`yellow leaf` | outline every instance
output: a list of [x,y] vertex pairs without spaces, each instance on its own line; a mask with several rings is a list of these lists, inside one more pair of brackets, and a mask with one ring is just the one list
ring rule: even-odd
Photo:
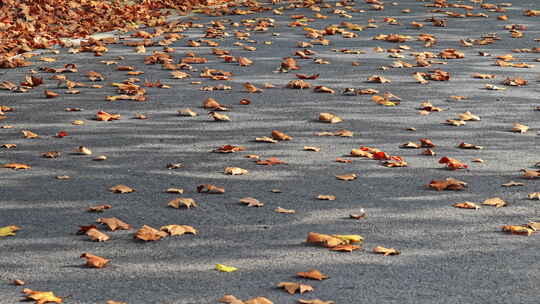
[[15,236],[15,232],[18,230],[20,230],[20,227],[13,225],[11,226],[0,227],[0,237],[11,236]]
[[335,235],[335,237],[336,237],[343,240],[351,243],[356,242],[363,242],[364,238],[360,235]]
[[233,272],[238,270],[238,268],[232,266],[228,266],[221,264],[216,264],[215,269],[222,272]]
[[38,291],[34,291],[30,289],[25,289],[24,288],[23,293],[25,293],[28,300],[32,300],[36,301],[37,304],[52,303],[62,303],[62,299],[59,297],[55,296],[53,292]]

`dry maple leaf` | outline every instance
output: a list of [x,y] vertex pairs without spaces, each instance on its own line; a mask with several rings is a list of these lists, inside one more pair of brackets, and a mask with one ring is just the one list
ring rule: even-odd
[[535,232],[535,230],[530,228],[531,227],[524,226],[508,225],[504,225],[506,226],[502,226],[501,228],[503,232],[507,232],[513,234],[530,236],[531,235]]
[[15,170],[24,170],[29,169],[32,167],[26,164],[18,163],[7,163],[9,164],[5,164],[1,167],[6,168],[7,168]]
[[[85,234],[91,238],[91,240],[99,242],[103,242],[109,240],[110,238],[108,235],[100,231],[96,228],[93,228],[93,224],[89,229],[86,230]],[[81,230],[86,229],[85,227],[84,229],[82,225]]]
[[257,142],[276,143],[278,142],[278,141],[270,137],[266,137],[266,136],[264,137],[258,137],[254,140]]
[[79,257],[81,258],[85,258],[86,260],[86,266],[93,268],[102,268],[106,266],[110,261],[109,259],[105,259],[105,258],[94,255],[90,253],[84,253]]
[[125,185],[120,184],[115,186],[114,186],[108,189],[112,192],[115,193],[121,193],[119,194],[126,193],[130,193],[135,191],[134,189],[130,187]]
[[290,294],[294,294],[298,291],[301,294],[312,291],[314,290],[312,286],[298,283],[290,282],[280,282],[277,286],[284,289]]
[[487,199],[481,204],[484,205],[493,206],[497,208],[507,206],[507,203],[502,199],[498,197],[495,197]]
[[540,192],[535,192],[528,194],[528,199],[533,200],[540,200]]
[[508,86],[524,86],[528,84],[528,81],[523,79],[524,78],[519,77],[513,78],[509,77],[502,83]]
[[95,222],[100,223],[106,225],[111,231],[120,230],[130,230],[131,228],[132,227],[128,224],[115,217],[111,217],[113,218],[98,218]]
[[343,121],[342,119],[334,114],[330,113],[320,113],[319,116],[319,121],[320,121],[333,124],[335,123],[339,123]]
[[313,90],[315,92],[319,93],[323,93],[334,94],[335,92],[334,90],[325,86],[315,86]]
[[170,236],[177,235],[182,235],[187,233],[196,235],[197,231],[194,227],[186,225],[178,225],[172,224],[174,225],[170,225],[162,226],[159,230],[167,232]]
[[58,97],[59,95],[59,94],[53,91],[47,90],[45,90],[44,93],[46,98],[50,98],[49,99]]
[[330,200],[332,201],[336,199],[337,198],[333,195],[319,195],[316,197],[320,200]]
[[223,188],[218,187],[211,184],[202,184],[198,186],[197,187],[197,192],[200,193],[218,194],[222,194],[225,193],[225,189]]
[[168,206],[175,208],[179,208],[184,207],[188,209],[192,207],[196,207],[198,206],[196,202],[191,198],[177,198],[168,202]]
[[467,185],[468,184],[464,182],[453,178],[448,178],[444,180],[432,180],[428,186],[435,189],[439,191],[446,190],[463,190]]
[[228,175],[244,175],[249,173],[249,171],[245,169],[237,167],[227,167],[224,169],[224,173]]
[[31,131],[27,130],[25,130],[21,131],[21,132],[26,139],[30,139],[39,138],[39,137],[40,136],[35,133]]
[[287,85],[286,87],[292,89],[306,89],[311,88],[311,84],[303,80],[291,80]]
[[298,303],[303,304],[335,304],[335,302],[333,301],[325,301],[318,299],[304,300],[306,299],[300,299],[299,298]]
[[525,186],[525,184],[520,182],[516,182],[512,180],[507,183],[501,185],[504,187],[510,187],[521,186]]
[[47,291],[34,291],[30,289],[25,288],[22,292],[26,295],[26,299],[35,301],[36,304],[55,303],[62,303],[62,298],[55,296],[53,292]]
[[262,93],[263,90],[259,88],[258,88],[252,84],[248,82],[244,84],[244,87],[248,93]]
[[349,181],[351,181],[357,178],[357,175],[353,173],[350,174],[338,175],[335,176],[335,177],[340,180]]
[[474,210],[480,209],[480,206],[479,206],[475,203],[467,201],[466,202],[458,203],[453,204],[452,206],[457,208],[470,209],[476,209]]
[[375,75],[371,76],[367,79],[368,82],[379,83],[388,83],[392,82],[390,80],[385,78],[381,76]]
[[168,233],[164,231],[161,231],[146,225],[142,225],[144,226],[141,228],[135,233],[134,238],[144,241],[156,241],[168,236]]
[[345,245],[340,245],[330,248],[331,251],[336,251],[351,252],[355,250],[357,250],[361,248],[360,246],[351,244],[343,244]]
[[106,112],[102,111],[98,111],[95,118],[98,121],[108,121],[121,119],[119,114],[110,114]]
[[382,246],[378,246],[373,249],[374,254],[375,253],[380,254],[384,254],[384,256],[393,255],[399,255],[400,253],[401,252],[393,248],[386,248]]
[[320,152],[321,150],[321,148],[312,146],[304,146],[303,149],[305,151]]
[[256,199],[251,197],[246,197],[241,199],[240,198],[239,202],[245,204],[249,207],[261,207],[265,204]]
[[229,109],[222,105],[217,101],[214,99],[210,97],[203,101],[203,108],[208,109],[210,109],[216,111],[228,111]]
[[518,123],[514,123],[513,126],[512,131],[518,133],[524,133],[528,131],[529,127],[525,125]]
[[228,145],[224,145],[222,146],[217,148],[212,151],[212,152],[221,153],[232,153],[241,151],[245,151],[245,147],[241,146]]
[[75,149],[75,153],[82,155],[91,155],[92,153],[92,151],[88,148],[83,146],[79,146],[79,147]]
[[446,157],[442,157],[439,161],[439,163],[444,164],[445,164],[448,169],[453,170],[462,169],[466,169],[469,167],[465,164],[464,164],[458,160],[453,158],[448,157],[444,156]]
[[209,112],[209,116],[210,116],[216,121],[231,121],[230,117],[224,114],[222,114],[215,112]]
[[105,205],[98,205],[90,207],[86,210],[89,212],[103,212],[105,210],[113,208],[111,207],[113,206],[107,204]]
[[283,132],[277,130],[273,130],[271,133],[272,138],[276,140],[283,141],[287,141],[292,139],[292,137]]
[[315,269],[312,269],[306,272],[299,272],[295,274],[298,276],[304,278],[316,280],[323,280],[328,278],[327,276],[323,274],[319,271]]
[[9,226],[0,227],[0,237],[13,236],[17,235],[14,233],[22,228],[19,227],[14,225],[13,225]]
[[274,211],[279,213],[288,214],[294,214],[296,211],[292,209],[286,209],[281,207],[277,207]]
[[258,165],[272,165],[283,164],[287,164],[287,163],[275,157],[271,157],[265,160],[260,160],[255,163]]
[[335,247],[339,245],[343,245],[348,243],[346,240],[339,238],[335,236],[325,234],[321,234],[312,232],[309,232],[308,235],[306,242],[309,243],[321,244],[325,247],[330,248]]

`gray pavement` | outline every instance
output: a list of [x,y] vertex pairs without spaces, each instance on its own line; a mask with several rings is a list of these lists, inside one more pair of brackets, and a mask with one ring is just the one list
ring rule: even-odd
[[[54,74],[39,73],[46,83],[25,94],[0,90],[0,104],[14,108],[0,124],[14,126],[0,130],[0,144],[18,144],[16,149],[0,149],[0,164],[18,162],[32,165],[31,170],[0,169],[0,226],[15,225],[22,227],[15,237],[0,238],[0,303],[14,303],[22,299],[22,288],[53,291],[67,303],[102,303],[113,300],[135,303],[215,303],[227,292],[243,300],[263,295],[275,303],[296,303],[299,298],[353,303],[537,303],[540,278],[538,234],[527,237],[501,233],[500,225],[517,225],[540,219],[538,201],[528,200],[527,194],[540,191],[539,179],[522,179],[520,169],[533,167],[538,160],[539,123],[538,53],[512,53],[513,49],[538,47],[540,17],[524,17],[523,10],[540,8],[536,1],[492,0],[490,4],[513,3],[507,9],[508,21],[496,20],[502,14],[479,9],[473,11],[489,14],[488,18],[449,18],[424,6],[427,2],[404,0],[377,12],[360,0],[354,7],[366,12],[349,12],[351,19],[331,13],[335,8],[320,10],[329,19],[309,22],[307,26],[318,29],[345,21],[366,26],[372,17],[379,27],[356,32],[360,37],[325,36],[332,44],[309,47],[330,65],[297,58],[301,74],[319,73],[321,78],[307,82],[334,88],[336,95],[284,88],[297,72],[277,73],[283,57],[294,56],[297,41],[309,41],[301,27],[289,27],[293,15],[315,16],[308,8],[289,9],[278,16],[269,11],[253,15],[214,17],[200,15],[194,22],[205,26],[186,30],[184,38],[172,44],[175,63],[189,51],[210,59],[207,64],[194,65],[189,79],[172,79],[160,65],[144,65],[143,58],[163,47],[147,47],[147,54],[136,54],[131,47],[113,44],[101,58],[89,53],[70,54],[62,48],[53,63],[38,62],[27,68],[0,71],[0,80],[18,83],[33,69],[76,63],[80,73],[65,74],[70,80],[91,84],[83,74],[92,70],[104,74],[103,89],[83,87],[80,95],[68,95],[49,78]],[[160,241],[144,243],[133,240],[134,230],[109,232],[111,240],[99,243],[76,233],[80,225],[91,225],[100,217],[118,217],[137,229],[145,224],[156,228],[170,224],[193,225],[200,234],[169,237]],[[147,88],[148,102],[106,101],[106,96],[119,94],[110,84],[132,77],[98,61],[121,57],[118,62],[146,72],[136,77],[169,85],[171,89]],[[255,62],[244,68],[212,55],[212,47],[187,47],[187,39],[201,39],[208,24],[222,19],[231,38],[213,39],[234,56],[245,56]],[[335,252],[304,243],[308,232],[335,234],[361,234],[365,239],[363,250],[350,253]],[[465,52],[464,59],[443,60],[447,65],[379,70],[397,60],[416,63],[410,53],[428,51],[435,54],[449,47]],[[347,157],[351,149],[369,145],[405,159],[409,168],[385,168],[379,161]],[[276,26],[265,32],[249,32],[255,44],[235,39],[233,23],[255,18],[274,18]],[[370,95],[342,96],[341,91],[348,87],[360,89],[372,88],[399,96],[403,100],[397,107],[386,107],[373,103]],[[200,104],[209,96],[230,107],[230,122],[213,122]],[[185,189],[184,197],[194,198],[200,206],[188,210],[167,208],[167,202],[180,195],[164,193],[171,186]],[[451,204],[466,201],[479,202],[496,195],[509,203],[506,208],[454,209]],[[454,177],[470,184],[464,191],[435,191],[424,186],[432,180]],[[418,85],[411,74],[440,68],[451,73],[451,80]],[[437,156],[423,156],[420,149],[399,149],[400,144],[429,137],[436,145]],[[316,289],[300,297],[275,288],[282,281],[305,282]],[[85,251],[113,260],[104,269],[89,269],[79,257]],[[494,66],[494,57],[511,53],[520,62],[536,65],[527,69]],[[214,81],[198,77],[204,66],[232,72],[231,81]],[[503,38],[490,45],[462,47],[458,40],[469,38],[477,39],[492,32]],[[457,127],[442,124],[466,110],[480,116],[482,120]],[[294,138],[290,141],[273,144],[253,142],[256,137],[269,136],[272,130],[281,130]],[[467,170],[449,171],[437,162],[442,155],[456,158],[470,166]],[[296,278],[294,273],[316,268],[331,278],[320,282]],[[244,157],[248,154],[283,159],[287,165],[261,166]],[[373,40],[374,35],[393,33],[413,36],[409,42],[397,43]],[[393,48],[409,45],[402,59],[390,58],[388,52],[376,53],[374,47]],[[320,112],[331,112],[345,119],[341,124],[327,124],[316,121]],[[226,188],[223,195],[197,193],[196,186],[207,183]],[[242,145],[247,151],[229,154],[209,153],[224,144]],[[106,122],[92,120],[98,110],[121,114],[121,120]],[[400,249],[401,255],[387,257],[370,252],[377,245]],[[261,88],[267,82],[276,85],[259,94],[246,93],[242,85],[248,81]],[[315,136],[318,131],[353,130],[352,138]],[[525,24],[524,38],[511,38],[505,24]],[[507,77],[522,77],[530,82],[526,87],[510,87],[500,84]],[[428,48],[415,38],[421,33],[435,34],[439,43]],[[427,101],[445,110],[419,116],[420,102]],[[243,206],[238,200],[249,195],[265,203],[260,209]],[[137,189],[131,194],[113,194],[107,188],[121,183]],[[232,176],[222,174],[225,166],[249,169],[248,175]],[[100,214],[86,212],[87,207],[106,203],[114,207]],[[447,18],[448,27],[435,27],[423,20],[430,17]],[[199,87],[222,84],[233,87],[227,91],[199,91]],[[213,270],[216,263],[239,267],[237,272],[224,273]],[[367,83],[366,78],[378,74],[393,81],[387,84]],[[461,141],[486,147],[482,150],[466,150],[455,148]],[[525,134],[509,132],[516,121],[531,127]],[[94,151],[92,156],[73,155],[72,150],[83,145]],[[196,117],[180,117],[176,111],[189,107],[200,115]],[[357,173],[356,181],[337,181],[336,174]],[[46,160],[40,153],[61,150],[60,158]],[[60,92],[59,98],[44,99],[43,88]],[[472,79],[471,73],[496,74],[496,79]],[[347,217],[364,209],[368,218],[356,221]],[[344,54],[331,49],[360,49],[364,54]],[[316,200],[319,193],[336,195],[336,201]],[[24,139],[21,130],[32,130],[41,138]],[[277,206],[297,211],[292,215],[275,213]],[[501,187],[511,180],[525,183],[523,187]],[[385,24],[383,17],[395,17],[402,25]],[[507,88],[503,91],[485,90],[485,83]],[[408,25],[411,20],[426,23],[421,30]],[[14,278],[28,282],[24,288],[10,284]],[[303,146],[321,147],[321,153],[303,151]],[[258,48],[255,52],[244,50],[235,41]],[[354,160],[349,164],[334,162],[337,156]],[[168,163],[183,163],[183,168],[168,170]],[[137,112],[148,116],[147,120],[131,119]],[[63,138],[53,137],[62,129],[70,135]],[[466,100],[451,100],[452,95],[466,95]],[[239,105],[241,98],[251,99],[251,105]],[[81,127],[70,124],[73,119],[86,122]],[[107,155],[106,161],[92,161],[97,155]],[[83,108],[81,112],[66,112],[67,107]],[[479,51],[490,52],[492,57],[478,56]],[[463,14],[463,9],[445,8]],[[57,180],[63,174],[72,179]],[[485,163],[471,162],[480,157]]]

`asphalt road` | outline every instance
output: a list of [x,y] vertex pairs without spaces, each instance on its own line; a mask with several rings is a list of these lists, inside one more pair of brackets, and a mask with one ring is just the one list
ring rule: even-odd
[[[0,169],[0,226],[16,225],[22,228],[14,237],[0,238],[0,303],[14,303],[22,299],[22,288],[53,291],[68,303],[104,303],[109,299],[131,303],[214,303],[227,292],[243,300],[263,295],[275,303],[295,303],[299,298],[351,303],[537,303],[540,284],[539,237],[502,234],[501,225],[517,225],[540,219],[538,201],[528,200],[527,194],[540,190],[539,179],[522,179],[520,169],[532,167],[539,160],[538,77],[539,53],[512,53],[514,49],[538,47],[540,17],[523,17],[525,9],[540,9],[536,1],[494,0],[489,3],[512,3],[505,14],[476,9],[490,17],[453,18],[430,12],[426,2],[396,0],[397,5],[386,4],[384,11],[369,10],[369,4],[359,1],[349,19],[332,13],[335,7],[320,10],[329,17],[308,22],[308,27],[319,29],[345,21],[366,26],[371,17],[379,27],[356,32],[358,37],[324,36],[332,42],[329,46],[315,45],[309,49],[331,64],[318,64],[295,56],[297,41],[309,41],[302,26],[289,28],[293,15],[315,16],[309,8],[286,9],[281,16],[268,11],[253,15],[216,17],[198,15],[194,22],[205,26],[184,31],[185,38],[170,45],[176,62],[190,51],[209,59],[208,64],[195,64],[189,79],[172,79],[160,65],[144,65],[143,59],[161,46],[147,47],[147,54],[136,54],[132,48],[113,43],[101,58],[89,53],[71,54],[60,48],[60,54],[44,54],[58,60],[51,63],[37,61],[30,67],[0,71],[0,80],[18,83],[33,69],[76,63],[80,73],[66,74],[69,79],[90,84],[84,73],[96,70],[105,76],[102,89],[82,87],[79,95],[67,95],[47,73],[38,73],[46,83],[24,94],[0,90],[0,104],[14,108],[0,124],[14,127],[0,129],[0,144],[18,144],[16,149],[0,149],[0,164],[19,162],[31,165],[31,170]],[[76,233],[80,225],[91,225],[98,217],[118,217],[137,229],[145,224],[156,228],[170,224],[192,225],[200,234],[174,236],[155,242],[139,242],[132,239],[135,230],[108,232],[112,240],[96,243]],[[221,19],[231,37],[213,40],[233,55],[253,59],[253,65],[244,68],[212,55],[212,46],[188,47],[185,41],[202,39],[207,25]],[[344,254],[304,243],[308,232],[363,235],[365,249]],[[147,88],[148,102],[106,101],[106,96],[119,94],[110,84],[132,77],[169,84],[170,89]],[[428,51],[435,54],[450,47],[465,53],[465,59],[434,59],[448,64],[422,68],[391,68],[395,60],[416,63],[410,53]],[[379,161],[347,157],[351,149],[367,145],[404,158],[410,167],[386,169]],[[253,43],[234,39],[234,32],[246,28],[230,24],[252,18],[275,18],[275,27],[262,32],[250,32]],[[371,95],[345,96],[339,94],[347,87],[391,92],[403,99],[397,107],[385,107],[371,102]],[[307,82],[336,89],[335,95],[284,88],[296,73],[320,73],[320,78]],[[200,105],[209,96],[230,107],[230,122],[214,122]],[[454,209],[451,204],[465,201],[480,202],[491,197],[501,197],[510,204],[506,208]],[[432,180],[454,177],[470,184],[464,191],[435,191],[424,186]],[[164,193],[170,187],[184,188],[183,197],[194,198],[200,206],[188,210],[168,208],[166,203],[179,195]],[[419,85],[411,74],[440,68],[450,73],[451,80]],[[436,145],[437,156],[420,155],[421,149],[399,149],[400,144],[429,137]],[[293,296],[275,286],[284,280],[311,284],[315,291]],[[88,269],[79,256],[86,251],[112,260],[104,269]],[[198,77],[205,66],[234,73],[230,81],[214,81]],[[536,65],[531,68],[496,67],[494,57],[511,53],[518,62]],[[272,130],[281,130],[294,139],[273,144],[253,142],[256,137],[269,136]],[[502,38],[489,45],[461,46],[459,39],[478,38],[493,33]],[[468,110],[482,118],[458,127],[442,123]],[[470,169],[452,171],[437,162],[442,155],[460,159]],[[330,278],[321,282],[295,278],[295,272],[318,269]],[[284,56],[296,57],[300,70],[287,73],[276,73]],[[412,40],[400,43],[372,40],[375,35],[393,33],[412,36]],[[255,153],[263,159],[279,157],[286,165],[260,166],[244,156]],[[101,60],[116,60],[146,74],[129,76]],[[320,112],[333,112],[345,121],[336,125],[316,121]],[[226,189],[222,195],[197,193],[196,186],[209,183]],[[224,144],[242,145],[247,151],[229,154],[209,153]],[[92,120],[98,110],[121,114],[121,120],[106,122]],[[370,252],[377,245],[400,249],[401,256],[383,256]],[[259,94],[246,93],[242,85],[248,81],[262,88],[265,82],[275,85]],[[511,38],[505,24],[527,25],[523,38]],[[314,136],[318,131],[353,130],[354,137]],[[389,57],[389,52],[374,52],[374,48],[396,48],[406,44],[402,59]],[[445,111],[419,116],[419,106],[425,100]],[[530,84],[514,88],[500,83],[507,77],[523,77]],[[423,32],[437,36],[438,43],[429,48],[415,38]],[[107,189],[121,183],[137,189],[131,194],[114,194]],[[238,199],[251,196],[266,204],[260,208],[242,206]],[[249,170],[248,175],[232,176],[223,174],[224,167],[239,167]],[[85,212],[87,207],[107,203],[113,207],[101,214]],[[233,87],[227,91],[200,91],[201,86],[222,84]],[[216,263],[239,267],[237,272],[225,273],[213,270]],[[447,19],[447,27],[436,27],[424,20],[431,17]],[[365,82],[372,75],[382,75],[393,82],[384,84]],[[78,145],[92,149],[92,157],[71,154]],[[335,179],[335,174],[357,173],[358,179],[348,182]],[[486,147],[482,150],[456,149],[460,141]],[[531,127],[523,134],[510,132],[515,121]],[[200,116],[180,117],[176,111],[189,107]],[[496,79],[473,79],[471,73],[496,74]],[[364,209],[368,216],[361,220],[349,219],[349,215]],[[20,131],[29,129],[41,138],[25,140]],[[57,159],[41,158],[41,152],[62,151]],[[61,94],[58,98],[44,99],[44,87]],[[519,187],[501,187],[512,179],[526,184]],[[291,215],[274,212],[277,206],[297,211]],[[336,195],[336,201],[317,200],[319,194]],[[504,91],[485,90],[485,83],[505,87]],[[386,24],[384,17],[395,17],[401,25]],[[304,146],[321,147],[320,153],[303,151]],[[167,170],[168,163],[183,163],[183,168]],[[24,287],[11,285],[14,278],[28,282]],[[411,20],[426,24],[421,30],[410,26]],[[348,54],[332,50],[361,50],[362,54]],[[137,112],[148,116],[147,120],[131,119]],[[235,42],[256,47],[256,51],[245,50]],[[336,157],[352,159],[350,164],[335,162]],[[62,129],[70,135],[63,138],[53,137]],[[96,155],[107,155],[106,161],[92,161]],[[70,124],[74,119],[86,122],[81,127]],[[66,112],[67,107],[83,108],[81,112]],[[250,99],[251,105],[239,105],[242,98]],[[454,94],[468,97],[463,100],[452,100]],[[464,13],[462,8],[445,8],[449,11]],[[490,57],[478,56],[479,51],[492,53]],[[502,14],[508,15],[508,21],[496,20]],[[63,174],[72,179],[57,180]],[[480,157],[485,163],[471,162]]]

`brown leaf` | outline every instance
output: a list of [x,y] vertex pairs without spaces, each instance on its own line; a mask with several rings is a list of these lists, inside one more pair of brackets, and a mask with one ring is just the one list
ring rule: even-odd
[[304,299],[300,299],[299,298],[298,303],[303,304],[335,304],[335,302],[333,301],[323,301],[319,299],[306,300]]
[[222,194],[225,193],[225,189],[223,188],[218,187],[211,184],[202,184],[198,186],[197,187],[197,192],[200,193],[218,194]]
[[295,210],[291,209],[287,209],[280,207],[279,207],[274,210],[274,211],[279,213],[290,214],[294,214],[295,212]]
[[347,181],[351,181],[357,178],[357,175],[353,173],[349,174],[339,175],[336,175],[336,178],[342,180]]
[[502,231],[505,232],[512,233],[510,234],[525,235],[529,236],[532,235],[535,231],[535,230],[525,226],[506,225],[501,227]]
[[232,153],[242,151],[246,150],[245,149],[245,147],[241,146],[228,145],[224,145],[222,146],[217,148],[212,151],[212,152],[221,153]]
[[339,245],[344,245],[348,243],[344,240],[337,237],[325,234],[321,234],[312,232],[309,232],[308,235],[306,242],[308,243],[312,243],[319,244],[323,245],[324,247],[331,248],[335,247]]
[[264,137],[257,137],[255,140],[255,141],[260,142],[273,143],[277,143],[277,140],[274,139],[270,137],[266,137],[266,136]]
[[24,170],[29,169],[32,167],[26,164],[20,163],[7,163],[9,164],[4,164],[2,167],[11,169],[16,170]]
[[113,218],[98,218],[95,222],[100,223],[106,225],[109,229],[110,231],[121,230],[130,230],[132,227],[128,224],[115,217],[111,217]]
[[230,175],[244,175],[249,173],[249,171],[248,170],[237,167],[226,167],[224,171],[225,174]]
[[79,257],[87,259],[86,260],[86,266],[93,268],[102,268],[106,266],[110,261],[109,259],[106,259],[102,257],[94,255],[90,253],[84,253]]
[[95,228],[91,228],[87,230],[85,234],[89,236],[93,241],[102,242],[109,240],[110,238],[108,235]]
[[258,88],[252,84],[248,82],[244,84],[244,87],[248,93],[262,93],[263,91],[262,89]]
[[331,251],[337,251],[352,252],[352,251],[360,249],[360,246],[356,245],[348,244],[343,244],[345,245],[340,245],[330,248]]
[[320,113],[319,116],[319,121],[325,122],[333,124],[335,123],[339,123],[343,121],[342,119],[334,114],[330,113]]
[[135,191],[136,190],[130,187],[125,185],[120,184],[115,186],[114,186],[108,189],[112,192],[115,193],[121,193],[119,194],[126,193],[130,193]]
[[31,131],[27,130],[22,130],[24,131],[21,131],[23,135],[26,139],[30,139],[37,138],[40,137],[35,133]]
[[245,204],[249,207],[260,207],[264,206],[264,203],[261,202],[254,198],[250,197],[246,197],[239,200],[241,203]]
[[309,279],[318,280],[323,280],[328,278],[327,276],[323,274],[319,271],[315,269],[312,269],[306,272],[298,272],[296,275],[300,277]]
[[45,291],[34,291],[30,289],[26,288],[21,291],[26,295],[26,299],[28,300],[32,300],[36,302],[36,304],[55,303],[62,303],[63,299],[59,297],[55,296],[53,292]]
[[540,200],[540,192],[535,192],[528,194],[528,199],[533,200]]
[[467,185],[468,184],[464,182],[453,178],[448,178],[444,180],[432,180],[428,186],[435,189],[439,191],[446,190],[463,190]]
[[144,226],[141,228],[135,233],[134,238],[137,239],[144,241],[156,241],[168,236],[169,235],[167,232],[158,230],[146,225],[142,225]]
[[508,187],[521,186],[525,186],[525,184],[523,183],[512,181],[509,182],[501,185],[504,187]]
[[399,251],[393,248],[386,248],[382,246],[378,246],[373,249],[374,254],[375,253],[380,254],[384,254],[384,256],[393,255],[399,255],[400,253]]
[[47,90],[45,90],[44,93],[46,98],[55,98],[59,96],[59,94],[53,91]]
[[314,290],[312,286],[298,283],[290,282],[280,282],[277,286],[284,289],[290,294],[294,294],[298,291],[301,294],[312,291]]
[[479,206],[475,203],[467,201],[466,202],[458,203],[453,204],[452,206],[457,208],[470,209],[476,209],[474,210],[480,209],[480,206]]
[[108,205],[99,205],[93,206],[87,209],[88,212],[103,212],[105,210],[113,208],[111,207],[113,206],[106,204]]
[[320,200],[330,200],[332,201],[336,199],[337,198],[333,195],[319,195],[316,197]]
[[194,227],[186,225],[177,225],[173,224],[173,225],[162,226],[159,230],[164,231],[167,233],[171,236],[176,235],[182,235],[187,233],[196,235],[197,231]]
[[75,149],[75,153],[82,155],[91,155],[92,153],[92,151],[88,148],[83,146],[79,146],[79,147]]
[[481,204],[484,205],[493,206],[497,208],[507,206],[507,203],[502,199],[498,197],[495,197],[487,199]]
[[371,76],[367,79],[368,82],[379,83],[388,83],[392,82],[390,80],[385,78],[381,76],[375,75]]
[[119,114],[110,114],[106,112],[102,111],[97,111],[95,119],[98,121],[108,121],[121,119]]
[[529,127],[525,125],[518,123],[514,123],[513,126],[512,131],[515,132],[520,133],[524,133],[528,131]]
[[271,134],[272,138],[276,140],[283,141],[287,141],[292,139],[292,137],[283,132],[275,130],[273,130]]
[[177,198],[168,202],[168,206],[175,208],[178,208],[176,209],[183,207],[188,208],[188,209],[192,207],[196,207],[199,205],[191,198]]
[[228,111],[229,109],[220,104],[218,101],[210,97],[211,98],[207,98],[204,102],[203,100],[203,108],[207,109],[211,109],[215,111]]

